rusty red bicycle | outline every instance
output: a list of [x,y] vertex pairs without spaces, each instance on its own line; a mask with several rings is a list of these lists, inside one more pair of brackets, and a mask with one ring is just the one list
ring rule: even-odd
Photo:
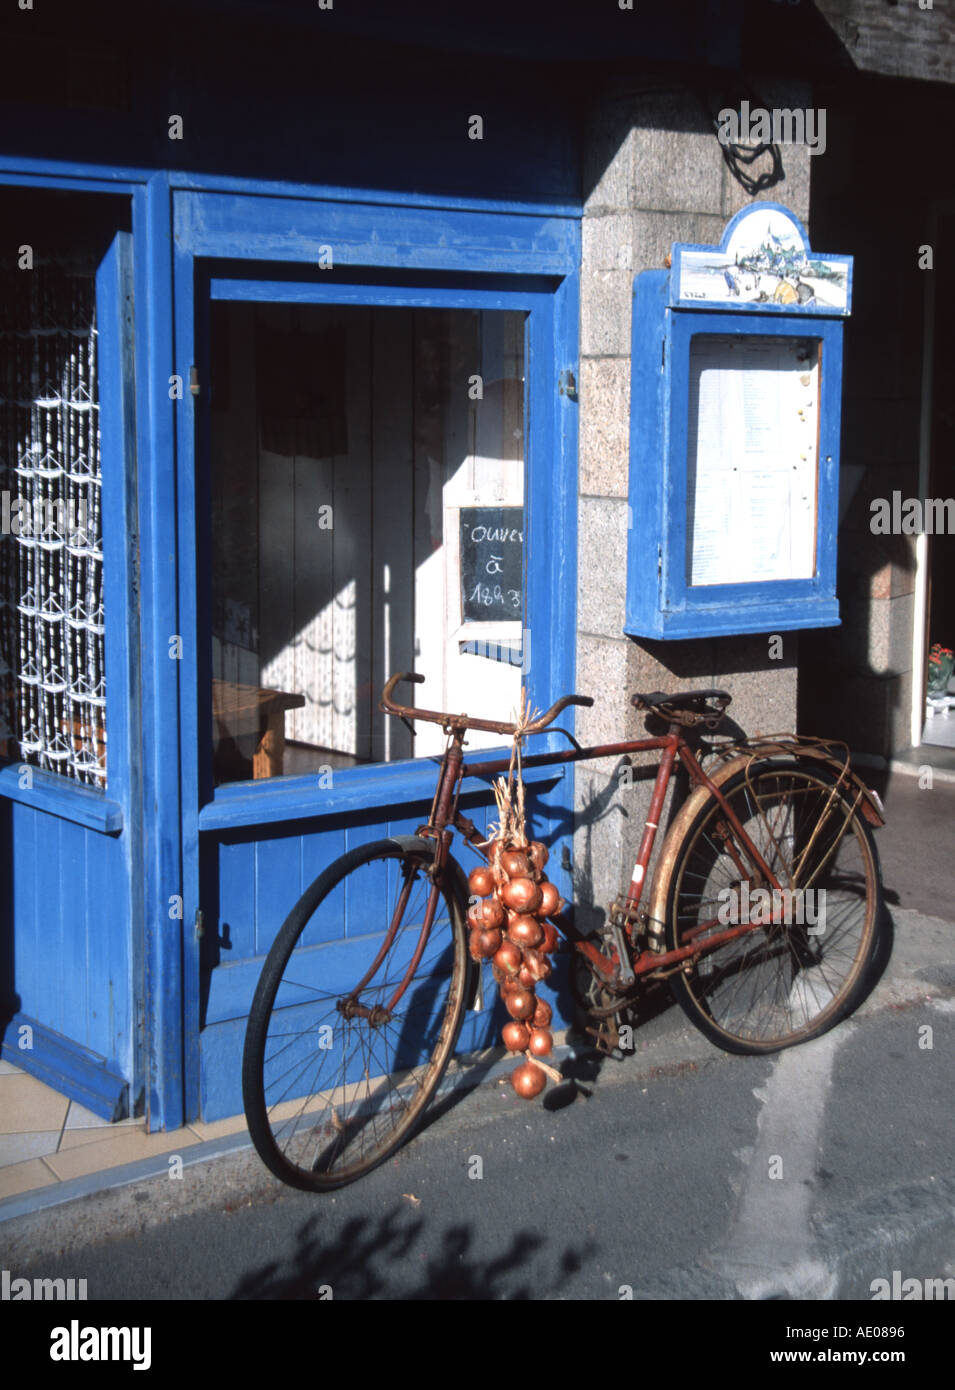
[[[629,886],[608,908],[600,930],[584,936],[566,914],[551,919],[573,953],[573,990],[603,1051],[614,1049],[616,1023],[648,980],[668,979],[683,1010],[711,1040],[728,1051],[765,1054],[818,1036],[852,1011],[864,996],[877,952],[882,914],[881,874],[872,829],[885,823],[878,797],[854,774],[842,745],[792,735],[723,744],[703,757],[691,745],[690,730],[716,731],[732,698],[722,689],[633,695],[633,706],[662,721],[665,734],[583,748],[567,733],[571,748],[523,757],[523,767],[652,751],[661,753],[651,801]],[[403,672],[389,679],[379,707],[395,717],[439,723],[447,735],[430,815],[415,835],[379,840],[346,853],[315,880],[285,920],[267,956],[250,1011],[243,1058],[243,1096],[251,1135],[262,1161],[285,1183],[317,1191],[337,1188],[368,1174],[412,1136],[441,1082],[482,975],[467,948],[468,878],[450,849],[455,833],[484,860],[489,844],[458,807],[464,780],[507,772],[509,760],[464,761],[463,748],[469,728],[522,737],[544,732],[569,705],[592,705],[589,696],[568,695],[523,726],[395,704],[395,686],[424,678]],[[648,891],[647,873],[671,776],[679,759],[692,789],[669,826]],[[328,951],[328,943],[340,940],[345,900],[367,929],[349,929],[350,952]]]

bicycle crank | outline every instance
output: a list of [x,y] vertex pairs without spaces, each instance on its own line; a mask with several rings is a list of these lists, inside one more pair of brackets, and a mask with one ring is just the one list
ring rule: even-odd
[[633,987],[625,992],[616,990],[598,977],[582,955],[575,951],[570,973],[570,985],[576,1003],[583,1017],[582,1022],[583,1031],[592,1037],[597,1051],[608,1056],[614,1055],[620,1043],[619,1016],[638,991]]
[[603,1020],[595,1027],[586,1024],[584,1031],[593,1037],[596,1050],[608,1056],[613,1056],[619,1044],[620,1036],[615,1014]]

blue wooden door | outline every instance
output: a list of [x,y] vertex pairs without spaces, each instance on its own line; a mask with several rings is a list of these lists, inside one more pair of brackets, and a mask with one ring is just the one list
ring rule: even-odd
[[15,267],[1,283],[4,382],[20,383],[4,410],[0,493],[18,508],[0,541],[0,1041],[9,1059],[108,1120],[141,1112],[146,1077],[139,1022],[142,1003],[142,900],[138,890],[138,769],[129,758],[138,728],[135,649],[137,624],[132,241],[117,201],[33,187],[30,177],[23,188],[4,188],[0,209],[36,257],[27,276]]
[[[185,1021],[187,1109],[210,1121],[241,1111],[241,1052],[251,999],[265,957],[282,922],[308,884],[336,857],[358,844],[415,830],[428,818],[435,778],[433,731],[425,726],[419,743],[376,710],[381,688],[391,671],[414,668],[426,676],[420,703],[509,717],[523,681],[541,708],[572,686],[574,456],[558,390],[560,330],[573,321],[576,297],[555,279],[398,274],[323,277],[312,269],[186,261],[181,251],[177,286],[177,339],[190,344],[195,370],[190,424],[185,401],[179,439],[182,494],[196,499],[191,515],[179,508],[181,759],[186,964]],[[460,582],[461,519],[474,507],[501,508],[525,530],[523,577],[512,612],[492,602],[486,619],[464,603]],[[552,843],[569,830],[570,781],[566,773],[543,771],[537,786],[538,827]],[[348,912],[328,913],[320,928],[329,974],[349,970]],[[468,1015],[460,1047],[471,1050],[494,1041],[489,1008]],[[465,798],[468,815],[485,825],[493,805],[487,786],[475,784]]]

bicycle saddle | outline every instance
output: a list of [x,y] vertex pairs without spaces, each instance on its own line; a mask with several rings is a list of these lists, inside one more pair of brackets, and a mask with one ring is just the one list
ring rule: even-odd
[[[631,703],[636,709],[650,711],[671,722],[687,726],[704,725],[712,730],[717,727],[731,701],[731,696],[723,690],[712,688],[699,690],[682,691],[670,694],[660,691],[645,693],[635,693],[631,698]],[[715,705],[707,704],[711,699]]]

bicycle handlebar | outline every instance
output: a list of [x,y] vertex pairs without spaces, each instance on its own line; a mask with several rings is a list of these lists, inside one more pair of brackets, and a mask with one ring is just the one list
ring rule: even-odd
[[[447,713],[397,705],[391,699],[395,686],[402,682],[423,683],[425,678],[422,674],[404,672],[392,676],[385,686],[379,705],[381,711],[400,717],[437,723],[448,729],[474,729],[514,736],[517,732],[516,725],[474,718],[464,714],[455,715]],[[592,706],[594,702],[592,697],[574,694],[560,698],[548,711],[526,726],[521,733],[531,734],[540,732],[554,721],[559,714],[569,705]]]

